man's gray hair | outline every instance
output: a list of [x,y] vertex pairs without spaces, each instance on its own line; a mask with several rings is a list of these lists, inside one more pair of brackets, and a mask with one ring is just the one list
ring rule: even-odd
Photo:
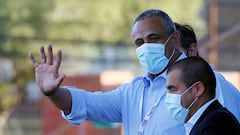
[[136,18],[134,22],[134,25],[137,21],[145,19],[146,17],[150,17],[155,16],[160,17],[160,18],[163,22],[163,24],[167,31],[169,35],[174,32],[176,31],[176,29],[175,25],[172,20],[169,16],[168,14],[161,10],[157,9],[150,9],[145,11],[143,11],[140,15],[139,14]]

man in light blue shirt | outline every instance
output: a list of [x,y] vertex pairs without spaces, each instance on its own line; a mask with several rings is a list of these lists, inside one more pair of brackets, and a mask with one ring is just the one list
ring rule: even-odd
[[[238,120],[240,123],[240,91],[228,81],[223,77],[223,75],[216,71],[214,65],[210,65],[212,69],[214,72],[216,79],[216,95],[215,95],[219,102],[225,107],[232,113],[234,114],[234,115]],[[197,39],[194,31],[192,27],[188,25],[186,25],[175,23],[176,29],[179,31],[180,35],[180,46],[187,56],[187,57],[192,56],[199,56],[198,49]]]
[[36,80],[44,95],[46,95],[63,113],[63,117],[67,119],[70,123],[78,125],[79,124],[86,120],[109,122],[122,122],[124,131],[124,135],[174,135],[178,134],[181,135],[185,134],[183,123],[177,121],[165,110],[164,101],[166,93],[165,82],[166,84],[166,72],[169,66],[173,64],[176,61],[185,58],[186,54],[179,52],[179,35],[171,18],[163,11],[155,9],[151,9],[143,12],[138,16],[134,22],[131,35],[134,43],[136,47],[136,51],[140,64],[148,70],[147,76],[138,76],[130,82],[120,86],[114,90],[105,93],[99,92],[92,93],[71,86],[59,87],[65,76],[58,73],[58,72],[61,61],[61,51],[57,51],[56,59],[53,59],[52,46],[49,44],[46,55],[43,45],[40,49],[41,59],[39,62],[30,52],[29,57],[35,67]]

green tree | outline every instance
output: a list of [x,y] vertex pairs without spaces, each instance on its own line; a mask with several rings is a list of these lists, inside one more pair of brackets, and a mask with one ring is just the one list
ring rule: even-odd
[[2,59],[11,59],[15,66],[16,75],[13,79],[6,82],[0,86],[0,96],[1,94],[0,109],[2,110],[7,109],[13,106],[19,102],[24,91],[25,83],[29,78],[33,77],[33,73],[29,72],[30,67],[30,63],[26,61],[26,48],[32,44],[34,40],[45,36],[47,32],[45,29],[45,25],[47,21],[44,16],[44,12],[47,12],[52,9],[50,8],[52,4],[47,1],[38,1],[38,2],[30,0],[10,1],[0,0],[0,44],[1,42],[0,50]]

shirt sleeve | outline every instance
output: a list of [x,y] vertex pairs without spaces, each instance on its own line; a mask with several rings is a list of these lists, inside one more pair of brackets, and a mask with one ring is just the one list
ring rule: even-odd
[[83,121],[88,120],[98,121],[109,122],[120,122],[121,120],[121,92],[120,88],[117,89],[112,91],[106,92],[90,92],[70,86],[63,86],[66,88],[70,91],[72,98],[72,109],[70,113],[66,115],[63,111],[61,112],[63,117],[64,118],[69,122],[73,124],[78,125],[82,123]]

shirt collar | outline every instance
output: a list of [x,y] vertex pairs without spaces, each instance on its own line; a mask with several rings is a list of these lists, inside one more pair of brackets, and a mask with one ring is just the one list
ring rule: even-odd
[[206,103],[200,108],[198,109],[196,113],[194,113],[194,115],[186,122],[191,124],[194,125],[195,124],[202,114],[210,104],[216,100],[215,98],[213,99],[212,99]]
[[187,57],[185,53],[182,52],[181,54],[175,62],[185,58]]
[[[146,86],[150,86],[149,85],[151,81],[152,79],[153,81],[153,75],[148,72],[146,75],[145,77],[144,75],[143,82],[144,80],[144,85]],[[187,57],[185,53],[182,52],[181,54],[176,61],[178,61]],[[161,77],[166,78],[167,74],[167,70],[165,71],[157,77],[155,78],[157,78]]]

